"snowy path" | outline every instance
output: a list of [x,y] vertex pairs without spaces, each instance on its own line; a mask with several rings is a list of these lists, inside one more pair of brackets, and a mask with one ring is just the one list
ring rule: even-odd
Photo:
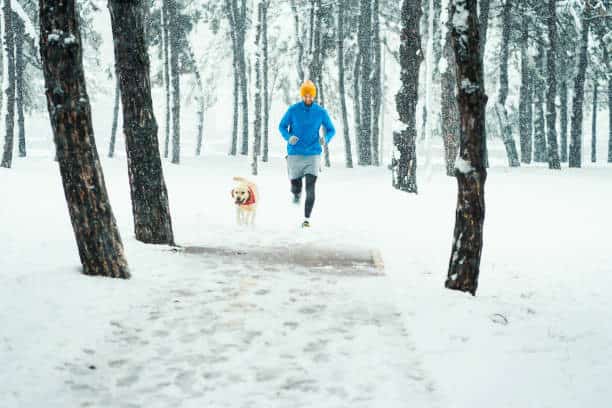
[[151,297],[156,300],[132,308],[133,314],[110,322],[103,342],[97,350],[85,350],[81,358],[66,362],[61,375],[72,392],[74,406],[116,407],[131,406],[164,407],[172,406],[191,407],[400,407],[409,402],[414,406],[432,406],[432,386],[421,369],[413,344],[390,297],[389,281],[383,276],[352,276],[340,273],[313,272],[305,268],[288,269],[281,266],[253,265],[252,269],[246,269],[231,258],[220,258],[225,264],[206,257],[173,253],[173,257],[187,257],[185,266],[192,272],[168,282],[167,286],[154,289]]

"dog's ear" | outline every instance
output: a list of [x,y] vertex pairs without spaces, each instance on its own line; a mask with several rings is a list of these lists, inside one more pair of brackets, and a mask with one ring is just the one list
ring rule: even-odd
[[231,191],[231,194],[232,198],[235,198],[235,193],[233,188]]

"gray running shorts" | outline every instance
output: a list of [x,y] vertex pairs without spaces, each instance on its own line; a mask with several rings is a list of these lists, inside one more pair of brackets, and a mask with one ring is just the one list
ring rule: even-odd
[[298,179],[303,177],[307,174],[318,176],[319,172],[321,159],[319,155],[289,155],[286,157],[287,161],[287,165],[289,180]]

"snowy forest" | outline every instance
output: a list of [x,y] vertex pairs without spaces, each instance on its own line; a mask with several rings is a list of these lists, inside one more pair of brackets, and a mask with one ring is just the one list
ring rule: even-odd
[[[612,369],[612,247],[608,238],[612,227],[612,0],[202,0],[3,0],[0,21],[0,247],[0,299],[0,402],[7,407],[138,406],[285,407],[423,407],[606,406],[612,394],[605,380]],[[297,158],[305,170],[295,176]],[[240,225],[248,212],[251,225]],[[243,190],[250,200],[235,198]]]

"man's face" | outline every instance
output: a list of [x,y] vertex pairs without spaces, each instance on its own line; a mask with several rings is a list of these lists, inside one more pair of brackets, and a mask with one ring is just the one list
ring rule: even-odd
[[304,103],[308,106],[312,104],[314,100],[314,98],[311,94],[307,93],[305,93],[303,97],[303,99]]

